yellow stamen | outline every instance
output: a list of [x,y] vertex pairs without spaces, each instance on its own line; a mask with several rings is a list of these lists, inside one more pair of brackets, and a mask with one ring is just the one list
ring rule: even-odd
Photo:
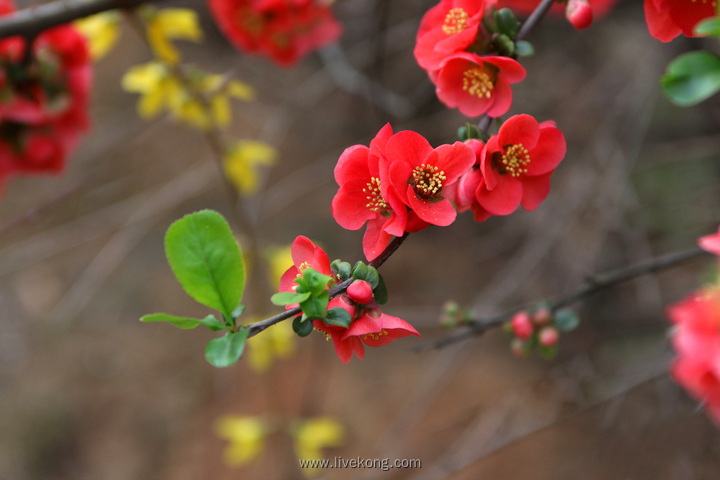
[[509,173],[512,177],[517,177],[528,172],[526,166],[530,164],[531,159],[529,153],[522,144],[517,144],[506,147],[501,160],[505,173]]
[[446,16],[442,29],[445,34],[449,36],[460,32],[468,28],[468,24],[469,15],[461,8],[452,8]]
[[366,207],[375,212],[381,212],[390,210],[389,206],[382,196],[380,186],[380,179],[376,177],[372,177],[370,182],[367,183],[367,187],[363,188],[363,192],[367,194],[366,198],[368,201]]
[[490,75],[481,67],[472,67],[463,72],[463,91],[467,91],[471,95],[481,98],[485,97],[485,98],[490,99],[494,86],[494,82]]
[[443,181],[447,178],[442,170],[439,170],[437,166],[423,164],[413,169],[413,177],[411,181],[414,185],[414,189],[419,198],[428,199],[438,194],[442,191]]
[[388,335],[388,332],[384,329],[379,332],[374,333],[370,333],[363,336],[364,339],[367,339],[369,337],[373,339],[374,340],[378,340],[381,336],[386,335]]

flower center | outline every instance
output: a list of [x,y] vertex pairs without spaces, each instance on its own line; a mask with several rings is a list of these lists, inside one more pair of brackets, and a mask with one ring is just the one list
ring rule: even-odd
[[381,336],[386,335],[388,335],[388,332],[384,329],[379,332],[374,333],[370,333],[363,336],[364,339],[367,339],[369,337],[373,339],[374,340],[378,340]]
[[382,196],[380,186],[380,179],[376,177],[372,177],[370,182],[367,183],[367,187],[362,189],[366,196],[368,202],[365,206],[374,212],[386,212],[390,210],[389,206]]
[[422,164],[414,169],[412,173],[413,177],[411,181],[415,184],[413,186],[418,197],[425,199],[429,199],[437,195],[442,191],[443,181],[447,178],[442,170],[439,170],[437,166]]
[[503,173],[509,173],[512,177],[517,177],[528,172],[526,166],[530,164],[531,159],[529,153],[522,144],[515,144],[507,147],[501,158]]
[[490,100],[494,84],[493,78],[481,67],[472,67],[463,72],[463,85],[462,89],[472,95],[482,99],[484,97]]
[[445,34],[449,36],[460,32],[468,28],[468,24],[469,15],[461,8],[454,8],[450,10],[446,16],[442,29]]

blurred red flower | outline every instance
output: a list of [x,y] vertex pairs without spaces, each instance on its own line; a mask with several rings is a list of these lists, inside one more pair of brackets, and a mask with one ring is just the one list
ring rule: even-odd
[[644,5],[646,20],[650,34],[655,38],[667,43],[682,33],[688,37],[695,37],[694,28],[700,21],[717,15],[717,0],[711,0],[689,1],[685,0],[645,0]]

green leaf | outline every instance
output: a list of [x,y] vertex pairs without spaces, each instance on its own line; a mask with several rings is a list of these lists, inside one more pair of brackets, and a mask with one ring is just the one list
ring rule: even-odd
[[199,303],[218,310],[229,317],[236,308],[242,297],[245,279],[244,265],[239,247],[225,219],[217,212],[210,210],[204,210],[187,215],[170,226],[165,237],[165,252],[172,270],[184,290]]
[[568,332],[577,328],[580,322],[579,316],[574,310],[570,309],[563,309],[558,311],[554,314],[553,321],[554,324],[557,329],[562,332]]
[[360,279],[364,280],[367,273],[368,266],[363,263],[362,261],[358,261],[353,267],[352,272],[352,279]]
[[500,33],[503,33],[509,37],[514,37],[518,31],[519,23],[513,12],[508,8],[503,8],[495,12],[494,17]]
[[661,84],[667,96],[676,104],[682,106],[688,106],[696,104],[715,94],[720,88],[720,58],[706,51],[697,51],[681,55],[668,65],[667,74],[662,77]]
[[212,365],[220,368],[232,365],[238,361],[243,353],[249,330],[245,328],[241,328],[238,332],[229,332],[222,337],[211,340],[207,345],[205,351],[206,360]]
[[304,269],[302,278],[306,283],[306,289],[311,292],[313,297],[316,297],[322,294],[325,290],[328,284],[333,279],[330,276],[322,274],[311,268]]
[[559,349],[557,344],[552,346],[545,346],[539,345],[537,351],[541,357],[547,360],[553,359],[557,354]]
[[301,293],[291,292],[280,292],[272,295],[271,300],[272,303],[279,306],[285,306],[303,302],[311,296],[310,292]]
[[695,27],[695,34],[702,36],[707,35],[720,37],[720,17],[711,17],[713,18],[708,18],[698,23]]
[[516,42],[515,43],[515,52],[517,55],[522,57],[527,56],[532,56],[534,53],[534,48],[532,44],[527,41],[521,40]]
[[326,309],[329,302],[329,293],[325,290],[321,295],[307,299],[306,301],[300,303],[301,308],[308,318],[315,319],[320,319],[324,318]]
[[348,328],[352,322],[352,318],[350,314],[344,309],[339,307],[329,309],[326,313],[326,317],[322,321],[327,324],[332,325]]
[[303,321],[302,316],[297,316],[293,319],[292,326],[293,330],[298,336],[302,337],[306,337],[311,333],[313,329],[313,325],[312,321]]
[[239,305],[236,309],[231,312],[231,318],[236,319],[240,316],[242,315],[245,310],[245,305]]
[[373,294],[375,302],[379,305],[383,305],[387,303],[388,297],[388,293],[386,285],[382,276],[378,274],[378,282],[377,286],[373,290]]
[[199,319],[184,317],[161,313],[146,315],[140,318],[140,322],[166,322],[176,327],[183,329],[193,329],[200,325],[204,325],[215,331],[220,330],[225,328],[222,322],[216,319],[214,315],[209,315],[203,319]]
[[337,275],[340,281],[344,281],[350,278],[352,268],[349,262],[344,262],[339,259],[335,259],[331,264],[331,268],[333,272]]

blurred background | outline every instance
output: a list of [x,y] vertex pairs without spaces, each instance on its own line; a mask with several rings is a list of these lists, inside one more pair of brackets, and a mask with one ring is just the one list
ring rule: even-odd
[[[536,210],[476,223],[465,213],[451,226],[414,233],[381,269],[391,296],[383,311],[410,321],[423,337],[403,339],[343,366],[321,334],[299,340],[295,352],[261,375],[243,360],[228,369],[214,369],[203,358],[204,345],[217,334],[137,321],[153,311],[201,317],[210,312],[185,295],[165,263],[163,233],[176,218],[202,208],[214,208],[232,220],[232,208],[211,151],[202,133],[166,119],[142,120],[136,113],[137,96],[121,90],[120,79],[129,66],[151,60],[142,39],[125,27],[120,44],[97,65],[92,104],[93,127],[60,176],[15,177],[4,186],[0,208],[0,476],[8,480],[304,478],[288,435],[271,435],[257,460],[235,469],[222,461],[227,442],[215,433],[217,419],[233,414],[291,419],[330,416],[345,426],[344,445],[325,451],[325,457],[419,459],[423,468],[401,470],[351,469],[319,471],[320,478],[716,479],[720,466],[720,432],[666,373],[672,358],[664,309],[709,279],[715,262],[708,255],[656,276],[645,277],[599,294],[580,304],[581,328],[562,337],[560,354],[553,360],[515,358],[508,347],[510,336],[500,330],[438,350],[415,352],[412,348],[449,334],[438,325],[444,301],[455,300],[482,316],[577,289],[588,276],[693,246],[698,236],[716,231],[720,219],[720,100],[717,96],[694,108],[676,108],[663,97],[657,84],[669,61],[687,50],[719,47],[716,42],[681,37],[666,45],[649,37],[641,2],[622,0],[609,16],[579,33],[563,19],[546,19],[529,37],[537,54],[522,60],[529,77],[514,87],[513,113],[555,120],[568,140],[568,155],[555,173],[550,197]],[[367,143],[385,123],[422,133],[434,145],[452,142],[467,118],[437,102],[432,85],[411,55],[419,20],[435,0],[339,0],[332,8],[345,29],[340,42],[288,69],[234,51],[220,35],[202,4],[164,3],[198,8],[206,36],[203,44],[179,43],[187,60],[216,73],[231,70],[258,91],[255,102],[236,103],[229,137],[267,141],[280,151],[279,163],[268,171],[264,191],[242,203],[256,223],[260,247],[289,245],[298,234],[310,237],[334,257],[353,262],[362,258],[361,231],[344,231],[333,221],[329,205],[337,189],[331,172],[344,147]],[[278,313],[266,297],[245,296],[244,302],[258,315]]]

